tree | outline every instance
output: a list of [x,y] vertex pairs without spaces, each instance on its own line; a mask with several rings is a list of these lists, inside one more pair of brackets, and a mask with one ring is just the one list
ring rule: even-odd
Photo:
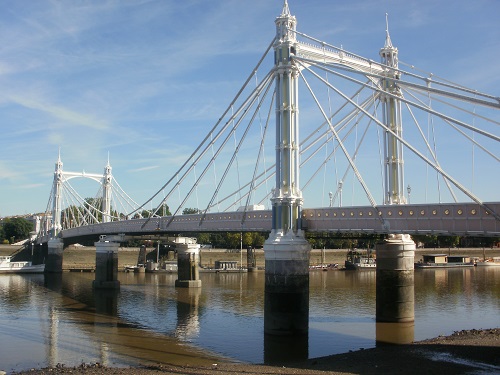
[[203,233],[198,233],[197,238],[197,243],[200,244],[210,244],[211,242],[210,238],[210,234],[209,233],[205,233],[201,232]]
[[84,209],[82,207],[78,207],[74,205],[71,205],[63,210],[62,209],[61,216],[61,222],[68,227],[72,228],[81,225],[83,219],[82,219],[84,215],[83,213]]
[[243,242],[243,246],[245,247],[249,246],[253,246],[253,232],[244,232],[243,235],[243,239],[242,237]]
[[149,218],[151,215],[151,211],[147,210],[143,210],[140,214],[142,218]]
[[199,212],[199,210],[195,208],[184,208],[182,212],[183,215],[194,214],[198,214]]
[[436,247],[438,243],[438,236],[436,235],[413,235],[412,238],[416,244],[420,243],[424,244],[424,247],[429,248]]
[[85,198],[85,200],[84,204],[85,210],[84,209],[85,214],[89,213],[90,215],[94,217],[97,221],[102,222],[102,215],[101,211],[102,205],[102,198]]
[[438,239],[439,243],[444,246],[447,247],[457,247],[458,243],[459,245],[460,237],[456,236],[439,236]]
[[9,218],[4,220],[3,227],[4,235],[6,239],[13,243],[20,240],[29,238],[30,233],[33,229],[33,225],[34,224],[23,218]]
[[226,234],[226,246],[231,249],[240,249],[241,245],[241,234],[239,233],[233,233],[229,232],[227,233]]
[[[2,243],[6,237],[3,229],[3,225],[0,225],[0,243]],[[3,224],[2,222],[1,224]]]

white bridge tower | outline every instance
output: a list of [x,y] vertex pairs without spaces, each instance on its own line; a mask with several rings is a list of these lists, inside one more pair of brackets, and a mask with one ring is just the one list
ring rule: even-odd
[[62,192],[64,183],[70,179],[80,177],[92,179],[102,185],[102,200],[101,204],[102,218],[102,222],[111,222],[111,197],[112,181],[113,177],[111,173],[112,169],[108,161],[103,174],[92,174],[84,172],[69,172],[63,171],[63,164],[59,153],[57,162],[55,164],[54,178],[52,192],[52,229],[50,235],[51,238],[56,238],[62,229],[61,217],[62,215]]
[[[390,234],[384,241],[376,245],[377,262],[376,289],[376,322],[400,323],[408,325],[406,330],[412,333],[408,336],[413,337],[414,308],[414,261],[415,243],[408,234]],[[384,92],[381,96],[384,123],[391,132],[386,130],[384,140],[385,174],[385,194],[384,203],[387,205],[407,203],[404,194],[403,153],[402,144],[397,137],[402,138],[401,100],[397,99],[403,96],[397,83],[400,74],[398,68],[398,50],[392,44],[388,29],[388,23],[386,18],[386,39],[384,47],[380,51],[380,56],[385,67],[382,74],[385,78],[381,79],[380,84]]]
[[[265,285],[265,308],[264,331],[269,334],[302,334],[308,331],[309,289],[309,258],[310,246],[304,236],[301,226],[301,211],[303,200],[299,184],[299,120],[298,87],[299,67],[290,59],[297,52],[296,27],[296,18],[290,14],[288,4],[285,0],[281,15],[276,18],[276,37],[274,46],[276,101],[276,183],[272,198],[272,230],[264,245],[266,278]],[[293,304],[290,298],[294,299]]]
[[[381,99],[384,124],[397,136],[402,137],[402,119],[401,102],[396,98],[402,96],[401,91],[397,83],[399,79],[398,60],[398,49],[392,45],[388,29],[388,24],[386,19],[386,39],[384,47],[380,51],[381,61],[386,67],[385,71],[381,74],[388,78],[380,80],[381,86],[383,90],[392,95],[381,95]],[[384,140],[384,156],[385,166],[384,181],[385,191],[384,204],[403,204],[407,202],[404,196],[404,189],[403,154],[402,143],[391,133],[386,130]]]

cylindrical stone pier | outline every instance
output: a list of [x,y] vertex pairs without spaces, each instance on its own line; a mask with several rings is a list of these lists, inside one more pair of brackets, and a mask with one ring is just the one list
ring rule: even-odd
[[175,244],[177,251],[178,278],[175,282],[175,287],[184,287],[188,288],[195,287],[201,287],[201,281],[199,278],[199,259],[200,247],[194,239],[181,237],[177,237],[175,240]]
[[120,283],[117,279],[118,269],[118,256],[119,242],[99,241],[95,242],[96,252],[96,260],[95,279],[93,282],[93,288],[98,289],[120,289]]
[[376,280],[376,322],[382,322],[403,323],[414,322],[414,260],[415,244],[409,235],[405,234],[400,234],[396,235],[389,235],[389,238],[376,246],[377,261]]
[[264,309],[264,333],[274,335],[299,335],[308,333],[309,309],[309,262],[310,246],[303,236],[294,234],[291,230],[286,236],[276,236],[267,240],[264,246],[265,256],[265,286]]
[[48,251],[47,258],[45,262],[45,273],[62,273],[63,253],[64,245],[62,240],[58,238],[53,238],[48,241]]

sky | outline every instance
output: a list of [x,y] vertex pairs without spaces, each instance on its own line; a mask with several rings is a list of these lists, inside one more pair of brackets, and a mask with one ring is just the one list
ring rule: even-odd
[[[274,20],[281,12],[283,0],[183,0],[102,0],[98,1],[48,0],[0,0],[0,217],[45,211],[53,179],[54,166],[59,152],[66,171],[102,173],[109,157],[115,179],[136,202],[142,203],[159,189],[197,145],[230,102],[274,36]],[[413,1],[371,0],[336,1],[330,0],[289,0],[290,12],[297,17],[299,31],[374,60],[379,61],[378,51],[384,45],[387,12],[392,42],[398,47],[400,60],[473,88],[500,96],[500,78],[498,62],[500,58],[500,0],[456,1],[417,0]],[[491,186],[486,199],[498,201],[497,187]]]

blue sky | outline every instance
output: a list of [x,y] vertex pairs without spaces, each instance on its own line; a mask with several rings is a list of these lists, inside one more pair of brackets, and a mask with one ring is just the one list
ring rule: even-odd
[[[229,103],[274,36],[274,20],[281,12],[283,0],[184,0],[122,0],[96,1],[2,0],[0,4],[0,217],[45,211],[59,148],[65,170],[101,173],[109,156],[115,178],[133,199],[141,203],[157,191],[198,144]],[[389,1],[367,0],[341,1],[311,0],[307,1],[289,0],[290,12],[297,17],[298,29],[302,32],[377,61],[385,39],[385,13],[389,13],[389,24],[393,44],[399,48],[400,60],[473,88],[500,96],[500,77],[498,65],[500,58],[500,0],[465,1]],[[486,200],[498,200],[498,184],[486,191]]]

